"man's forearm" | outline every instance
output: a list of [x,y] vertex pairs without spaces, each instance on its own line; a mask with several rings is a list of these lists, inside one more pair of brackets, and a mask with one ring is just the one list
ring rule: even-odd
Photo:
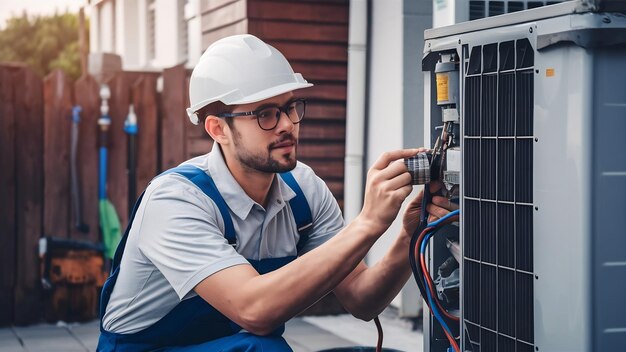
[[362,272],[355,278],[351,284],[352,298],[353,302],[347,308],[352,314],[359,318],[366,320],[371,320],[384,310],[400,291],[411,274],[411,271],[408,258],[408,250],[410,243],[410,238],[406,233],[401,233],[394,242],[383,258],[373,266],[368,268]]
[[247,266],[235,266],[216,273],[203,280],[196,288],[196,292],[214,307],[248,331],[260,335],[267,334],[320,299],[346,278],[362,260],[382,231],[373,228],[366,217],[354,221],[327,242],[297,259],[289,264],[267,274],[260,275]]

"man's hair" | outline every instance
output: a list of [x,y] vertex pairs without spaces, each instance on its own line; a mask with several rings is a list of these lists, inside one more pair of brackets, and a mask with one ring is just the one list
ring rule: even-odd
[[[226,113],[230,113],[234,110],[234,106],[225,104],[220,101],[216,101],[200,109],[196,113],[201,124],[203,125],[206,118],[210,115],[216,115]],[[233,118],[225,118],[227,124],[232,128],[232,124]]]

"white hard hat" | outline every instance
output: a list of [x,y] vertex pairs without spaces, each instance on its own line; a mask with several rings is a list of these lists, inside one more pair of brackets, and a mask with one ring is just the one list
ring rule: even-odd
[[290,91],[313,86],[304,79],[300,73],[295,73],[286,59],[279,51],[252,35],[246,34],[227,37],[219,40],[212,44],[203,54],[192,72],[189,89],[190,107],[186,110],[192,123],[197,124],[199,120],[196,111],[216,101],[220,101],[226,105],[237,105],[258,102]]

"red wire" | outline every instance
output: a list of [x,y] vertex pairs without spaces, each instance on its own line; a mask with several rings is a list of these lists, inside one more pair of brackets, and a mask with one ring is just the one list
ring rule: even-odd
[[[425,270],[425,263],[422,263],[421,259],[422,257],[419,251],[420,244],[425,236],[429,231],[433,229],[432,227],[426,227],[422,232],[418,238],[416,244],[416,248],[414,249],[416,258],[420,258],[420,265],[425,275],[424,275],[426,279],[432,296],[436,298],[436,294],[434,290],[432,280],[431,280],[427,270]],[[447,312],[441,305],[438,299],[434,299],[434,300],[439,308],[443,313],[447,317],[455,321],[459,321],[459,318]],[[426,302],[426,297],[424,297],[424,298]]]
[[[455,339],[448,333],[446,329],[442,329],[450,343],[456,352],[461,352],[457,344]],[[458,321],[459,318],[451,315],[442,307],[438,299],[434,295],[434,300],[442,313],[448,317],[450,317],[456,321]],[[425,272],[425,265],[424,256],[420,256],[420,262],[425,275],[429,275],[427,270]],[[433,290],[431,285],[429,286],[432,296],[433,294]],[[434,314],[430,308],[432,316],[434,316]],[[432,283],[427,279],[429,285]],[[427,300],[426,301],[428,306],[430,307]]]
[[[423,257],[419,251],[419,245],[415,250],[417,258],[420,258],[420,262],[424,276],[426,280],[432,296],[436,298],[436,293],[434,289],[434,284],[428,270],[425,262],[425,258]],[[438,299],[434,299],[438,307],[443,314],[450,319],[454,321],[459,321],[459,317],[453,315],[446,311],[441,305]],[[446,223],[455,221],[456,216],[449,219]],[[421,239],[418,239],[417,243],[421,243]]]
[[383,333],[382,326],[378,317],[376,317],[374,318],[374,322],[375,322],[378,334],[378,339],[376,348],[376,352],[382,352],[383,337]]
[[[424,237],[433,227],[429,227],[424,229],[418,238],[416,245],[414,249],[416,256],[420,258],[420,264],[430,290],[431,294],[435,299],[433,299],[436,303],[441,312],[447,317],[455,321],[459,321],[459,318],[447,312],[441,305],[438,299],[436,299],[436,293],[434,292],[433,283],[429,273],[426,265],[424,256],[422,256],[419,250],[420,244]],[[454,338],[444,329],[443,330],[448,340],[456,352],[460,352],[460,349]],[[458,216],[451,218],[447,221],[445,223],[451,222],[458,218]],[[432,309],[430,309],[431,315],[434,315]],[[427,305],[430,307],[429,302],[425,300]]]
[[458,317],[451,314],[444,309],[441,305],[438,299],[436,299],[436,292],[435,294],[433,283],[429,276],[428,277],[429,273],[426,267],[424,256],[420,256],[420,263],[429,288],[431,293],[435,298],[433,299],[442,313],[447,317],[452,320],[456,321],[460,321]]

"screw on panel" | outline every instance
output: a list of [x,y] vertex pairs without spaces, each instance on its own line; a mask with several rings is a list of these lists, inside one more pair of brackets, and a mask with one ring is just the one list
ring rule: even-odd
[[606,24],[607,24],[611,23],[611,19],[608,17],[603,17],[602,22]]
[[536,73],[539,74],[539,70],[537,68]]
[[534,140],[536,141],[534,142],[538,142],[538,138],[536,136]]
[[536,351],[539,351],[539,347],[535,347]]
[[536,276],[535,274],[535,279],[538,280],[539,279],[537,274]]
[[533,29],[531,26],[529,29],[530,34],[531,33],[533,33]]
[[431,43],[429,41],[428,46],[429,47],[431,47]]
[[537,206],[535,206],[535,210],[538,211],[539,209],[539,207]]
[[461,40],[459,38],[458,43],[459,44],[461,44]]

